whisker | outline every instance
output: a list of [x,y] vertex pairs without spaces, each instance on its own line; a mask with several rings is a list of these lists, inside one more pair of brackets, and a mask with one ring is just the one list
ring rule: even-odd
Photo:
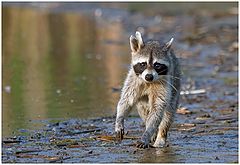
[[[169,77],[181,80],[181,78],[180,77],[176,77],[171,75],[160,75],[163,76],[169,76]],[[159,73],[159,74],[167,70],[168,69],[165,69],[160,72]]]
[[157,74],[159,74],[167,70],[168,69],[166,69],[162,70],[162,71]]
[[182,79],[180,77],[176,77],[171,75],[161,75],[164,76],[169,77],[180,80]]
[[164,79],[161,80],[163,80],[167,83],[173,88],[174,88],[176,92],[178,91],[175,87],[175,86],[171,84],[171,83]]

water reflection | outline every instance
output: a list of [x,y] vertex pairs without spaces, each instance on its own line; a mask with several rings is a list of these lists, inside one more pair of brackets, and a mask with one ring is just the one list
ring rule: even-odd
[[143,157],[138,161],[141,163],[173,163],[178,161],[178,163],[180,159],[176,153],[174,148],[170,146],[171,147],[161,148],[157,148],[146,150],[144,150],[144,152]]
[[[98,25],[94,17],[71,13],[50,13],[46,11],[38,11],[26,8],[3,7],[2,11],[3,25],[3,53],[2,57],[3,63],[3,136],[10,135],[14,131],[20,128],[31,128],[30,120],[73,117],[78,118],[85,118],[114,115],[115,108],[119,93],[113,93],[111,87],[117,87],[121,85],[127,69],[123,64],[127,64],[130,59],[128,45],[121,42],[127,40],[127,36],[124,32],[120,22],[102,25]],[[5,90],[6,86],[11,88],[11,92]]]

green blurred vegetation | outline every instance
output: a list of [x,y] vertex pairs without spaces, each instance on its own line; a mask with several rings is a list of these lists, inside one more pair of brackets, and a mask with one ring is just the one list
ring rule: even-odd
[[[65,13],[61,14],[57,13],[40,12],[30,8],[4,7],[3,10],[3,108],[3,136],[10,134],[15,130],[22,128],[31,128],[30,120],[42,120],[54,118],[88,118],[100,116],[109,116],[115,114],[115,106],[119,95],[111,92],[111,87],[117,86],[121,82],[124,71],[119,61],[129,60],[128,56],[118,56],[114,57],[114,52],[120,52],[125,55],[128,50],[126,45],[116,45],[104,44],[104,40],[118,40],[122,38],[123,29],[120,23],[113,24],[102,27],[97,27],[96,20],[91,17],[69,13]],[[10,87],[12,91],[5,91],[5,87]]]

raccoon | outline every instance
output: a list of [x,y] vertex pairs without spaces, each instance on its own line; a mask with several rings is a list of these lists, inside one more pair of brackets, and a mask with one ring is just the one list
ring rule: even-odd
[[129,114],[132,109],[137,109],[138,112],[145,124],[145,130],[141,138],[136,145],[138,148],[159,147],[164,147],[166,144],[167,134],[177,108],[180,94],[180,68],[179,63],[171,47],[173,41],[173,37],[168,43],[162,43],[158,41],[152,40],[145,43],[142,38],[141,33],[137,31],[135,36],[130,35],[130,44],[132,57],[131,66],[121,92],[121,96],[117,106],[117,112],[115,126],[116,139],[122,140],[124,135],[124,119]]

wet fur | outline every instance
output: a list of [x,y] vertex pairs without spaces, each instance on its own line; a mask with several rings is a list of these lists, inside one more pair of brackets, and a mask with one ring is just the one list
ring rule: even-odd
[[[174,114],[178,105],[180,84],[180,72],[178,60],[175,56],[173,51],[170,47],[172,42],[170,43],[163,44],[157,41],[150,41],[145,44],[140,36],[136,34],[137,37],[130,36],[130,43],[132,51],[132,64],[126,79],[123,86],[120,99],[118,103],[117,110],[115,129],[117,138],[122,139],[124,132],[124,119],[129,113],[133,109],[137,109],[140,116],[144,122],[146,127],[140,141],[138,142],[137,147],[146,148],[150,146],[151,140],[156,140],[152,142],[154,147],[161,147],[165,145],[167,137],[167,133],[171,124],[173,120]],[[140,74],[135,73],[134,66],[140,61],[144,61],[148,60],[148,63],[152,63],[157,60],[164,64],[168,66],[168,71],[167,75],[155,75],[156,78],[152,82],[148,82],[144,81],[144,77]],[[150,64],[148,64],[147,68],[151,73],[155,73],[155,72]]]

